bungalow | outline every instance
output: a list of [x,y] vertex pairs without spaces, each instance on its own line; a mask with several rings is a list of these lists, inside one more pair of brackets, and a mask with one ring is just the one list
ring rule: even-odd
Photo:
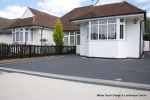
[[[60,17],[58,17],[54,16],[38,10],[31,8],[28,7],[22,17],[23,18],[21,18],[17,20],[8,27],[8,29],[12,29],[12,39],[14,43],[23,44],[40,45],[55,45],[52,34],[53,34],[53,29],[55,25],[56,19]],[[75,36],[76,34],[79,30],[79,26],[73,23],[69,22],[69,18],[68,20],[67,16],[64,16],[61,18],[64,29],[65,35],[64,39],[65,41],[65,45],[74,46],[76,44],[75,41]]]
[[6,26],[7,27],[14,22],[14,20],[3,18],[0,17],[0,24],[1,22],[0,27],[0,43],[12,43],[11,30],[5,30]]
[[12,30],[12,39],[14,43],[23,44],[40,45],[55,45],[54,41],[53,43],[52,33],[53,33],[52,31],[54,27],[56,20],[58,17],[42,12],[31,8],[27,8],[25,12],[22,17],[23,18],[21,18],[17,20],[7,28]]
[[106,4],[100,3],[97,5],[93,5],[74,9],[71,13],[74,13],[74,15],[71,19],[71,22],[75,23],[80,25],[80,54],[81,56],[92,57],[113,58],[140,58],[143,53],[143,35],[145,31],[145,26],[146,12],[143,10],[127,2],[123,1],[121,2],[112,3]]

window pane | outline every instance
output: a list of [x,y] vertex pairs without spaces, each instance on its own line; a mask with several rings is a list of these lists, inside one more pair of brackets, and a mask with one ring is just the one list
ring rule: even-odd
[[108,18],[108,23],[116,23],[116,18],[110,18],[109,20]]
[[23,32],[20,32],[20,41],[23,41]]
[[13,33],[13,41],[15,41],[15,33]]
[[15,29],[13,29],[13,32],[15,32]]
[[120,22],[124,22],[124,19],[120,19]]
[[28,41],[28,32],[25,32],[25,41]]
[[23,31],[23,29],[20,29],[20,31]]
[[116,39],[116,24],[109,24],[108,27],[108,39]]
[[75,40],[75,36],[70,36],[70,45],[75,45],[75,41],[73,40]]
[[120,25],[120,39],[123,39],[124,37],[124,25]]
[[70,32],[70,35],[74,35],[74,32]]
[[99,23],[99,39],[107,39],[107,20],[105,18],[104,20],[100,20]]
[[77,45],[80,45],[80,35],[77,35]]
[[101,19],[100,21],[99,19],[99,24],[106,24],[107,22],[107,20],[105,19]]
[[33,32],[31,32],[31,36],[30,37],[31,41],[33,41]]
[[67,36],[70,34],[67,32],[66,31],[64,35]]
[[116,39],[116,34],[117,32],[116,29],[117,31],[116,27],[117,29],[116,25],[117,27],[116,20],[115,18],[111,18],[109,19],[108,20],[108,39]]
[[64,45],[69,45],[68,42],[68,37],[64,37]]
[[16,32],[16,41],[19,41],[19,32]]
[[97,40],[98,38],[98,20],[94,21],[91,21],[91,40]]
[[25,31],[28,31],[28,28],[25,28]]
[[87,25],[87,41],[89,38],[89,25]]

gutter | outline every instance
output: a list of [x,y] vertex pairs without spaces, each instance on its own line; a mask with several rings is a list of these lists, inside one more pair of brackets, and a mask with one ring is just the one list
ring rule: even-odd
[[[145,35],[142,33],[142,27],[141,26],[143,21],[144,23],[144,34],[146,31],[146,10],[144,13],[144,20],[140,21],[140,35],[139,48],[139,58],[143,58],[142,57],[144,53],[144,45],[141,44],[142,38],[141,36]],[[141,50],[142,48],[142,52],[141,54]]]
[[43,40],[42,42],[43,37],[43,33],[44,27],[42,27],[41,30],[41,41],[40,39],[41,43],[41,47],[42,45]]

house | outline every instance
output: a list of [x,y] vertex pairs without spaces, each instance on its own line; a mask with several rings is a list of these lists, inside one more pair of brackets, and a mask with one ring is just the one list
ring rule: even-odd
[[11,30],[6,30],[4,29],[15,21],[13,20],[0,17],[0,43],[12,43],[12,41]]
[[107,4],[103,4],[99,3],[98,5],[93,5],[74,9],[71,13],[75,14],[74,15],[71,19],[70,21],[72,22],[80,25],[80,54],[81,56],[92,57],[113,58],[140,58],[143,53],[143,38],[145,23],[146,16],[146,12],[143,10],[125,1],[124,1],[112,3]]
[[55,44],[53,40],[52,33],[53,35],[53,29],[56,21],[58,17],[48,14],[38,10],[33,9],[28,7],[25,12],[21,18],[17,20],[9,26],[8,25],[8,29],[11,29],[12,31],[12,39],[14,43],[23,44],[40,45],[55,45]]
[[[23,14],[22,18],[19,19],[13,23],[9,26],[8,25],[8,29],[12,29],[12,38],[14,43],[23,44],[40,45],[55,45],[54,41],[53,40],[53,31],[56,21],[57,17],[58,19],[59,17],[54,16],[44,12],[31,8],[28,7],[24,14]],[[70,22],[69,20],[68,13],[61,18],[61,19],[65,34],[64,39],[64,45],[68,46],[72,46],[76,45],[76,34],[79,33],[79,26],[76,24]]]

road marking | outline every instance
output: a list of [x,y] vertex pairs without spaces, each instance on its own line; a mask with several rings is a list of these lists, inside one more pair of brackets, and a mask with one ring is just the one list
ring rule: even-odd
[[0,63],[0,65],[6,65],[18,63],[27,62],[38,61],[51,59],[56,58],[61,58],[65,56],[49,56],[51,57],[41,58],[36,58],[38,59],[35,58],[31,59],[33,58],[29,59],[31,58],[24,60],[14,61],[10,62]]
[[114,80],[118,81],[122,81],[122,79],[121,78],[117,78]]
[[53,78],[66,80],[73,81],[88,83],[93,84],[107,85],[111,86],[122,87],[126,88],[139,89],[146,90],[150,91],[150,86],[149,84],[145,84],[135,83],[129,82],[115,81],[100,79],[86,78],[82,77],[70,76],[65,75],[53,74],[49,73],[37,72],[33,71],[21,70],[17,69],[9,68],[0,67],[0,70],[5,71],[9,71],[19,73],[34,75],[48,77]]

